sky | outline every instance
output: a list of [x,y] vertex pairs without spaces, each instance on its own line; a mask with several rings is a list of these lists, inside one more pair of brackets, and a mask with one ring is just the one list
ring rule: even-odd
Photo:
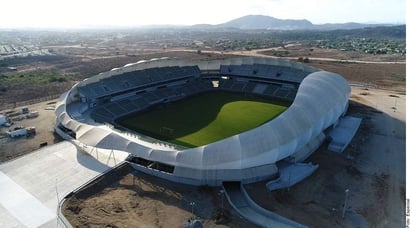
[[4,0],[0,5],[0,28],[19,28],[23,27],[40,28],[50,27],[57,28],[65,28],[91,26],[132,26],[166,24],[173,25],[218,24],[246,15],[265,15],[283,19],[306,19],[315,24],[355,22],[364,23],[392,23],[401,24],[406,23],[406,0],[147,0],[141,1],[133,0],[11,0]]

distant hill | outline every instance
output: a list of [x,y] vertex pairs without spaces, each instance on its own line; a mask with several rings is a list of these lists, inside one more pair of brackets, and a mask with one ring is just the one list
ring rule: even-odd
[[215,25],[205,24],[201,24],[192,26],[192,28],[201,29],[225,29],[232,28],[230,29],[253,30],[328,30],[351,29],[357,29],[370,27],[387,26],[393,26],[386,24],[366,24],[349,22],[349,23],[340,23],[317,24],[313,24],[309,21],[304,19],[300,20],[284,19],[278,19],[273,17],[261,15],[247,15],[224,23]]
[[326,31],[323,33],[328,33],[332,34],[333,33],[340,36],[340,37],[363,38],[365,37],[379,39],[406,39],[406,25],[401,25],[393,26],[385,25],[387,26],[367,27],[355,29],[343,29],[330,31]]
[[393,25],[387,24],[367,24],[350,22],[348,23],[331,23],[315,25],[314,26],[312,29],[323,30],[328,30],[349,29],[359,29],[371,27],[394,26]]
[[274,18],[269,16],[257,15],[247,15],[249,16],[244,16],[230,21],[225,23],[216,25],[216,27],[231,27],[248,30],[253,29],[258,29],[279,30],[288,30],[305,29],[312,28],[313,24],[307,20],[292,20],[288,19],[286,20]]

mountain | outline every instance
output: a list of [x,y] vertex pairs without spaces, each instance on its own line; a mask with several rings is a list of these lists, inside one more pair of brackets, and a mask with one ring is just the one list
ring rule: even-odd
[[227,22],[225,23],[216,25],[216,27],[230,27],[242,29],[246,30],[255,29],[281,30],[311,29],[313,25],[310,21],[306,20],[277,19],[269,16],[257,15],[247,15]]
[[366,24],[349,22],[349,23],[340,23],[317,24],[313,24],[309,21],[304,19],[300,20],[284,19],[278,19],[273,17],[261,15],[247,15],[224,23],[215,25],[205,24],[193,25],[192,28],[199,29],[230,29],[253,30],[335,30],[358,29],[370,27],[387,26],[394,26],[389,24]]
[[342,29],[344,30],[349,29],[347,30],[355,29],[359,29],[371,27],[391,26],[393,26],[394,25],[386,24],[366,24],[350,22],[348,23],[330,23],[324,24],[314,25],[313,29],[322,30],[333,30]]

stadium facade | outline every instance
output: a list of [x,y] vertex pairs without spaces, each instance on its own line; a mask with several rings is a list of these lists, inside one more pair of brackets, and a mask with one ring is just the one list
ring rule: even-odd
[[[305,159],[318,148],[325,138],[324,131],[334,127],[347,110],[350,91],[347,81],[337,74],[310,67],[301,63],[270,58],[245,57],[222,60],[192,61],[164,58],[142,61],[93,76],[73,86],[71,90],[62,95],[56,110],[56,132],[66,139],[81,145],[103,150],[124,151],[130,154],[129,159],[135,168],[147,173],[174,181],[195,185],[219,185],[224,181],[239,181],[249,183],[260,181],[276,176],[278,172],[277,162],[284,160],[299,162]],[[289,108],[276,118],[256,128],[210,144],[194,148],[184,148],[131,132],[113,127],[114,120],[122,116],[143,110],[157,104],[178,100],[201,92],[219,90],[253,94],[291,102]]]

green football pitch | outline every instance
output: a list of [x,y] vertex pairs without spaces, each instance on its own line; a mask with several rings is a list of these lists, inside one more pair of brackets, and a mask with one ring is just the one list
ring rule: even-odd
[[287,105],[272,100],[254,96],[246,96],[241,94],[222,92],[209,92],[196,95],[182,100],[153,107],[145,111],[126,116],[116,121],[121,126],[148,136],[172,143],[188,147],[195,147],[205,145],[240,133],[257,127],[269,121],[277,116],[287,109]]

